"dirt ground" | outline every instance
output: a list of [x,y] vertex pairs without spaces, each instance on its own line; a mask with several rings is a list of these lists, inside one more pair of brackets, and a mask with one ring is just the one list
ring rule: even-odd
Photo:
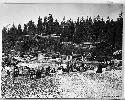
[[60,77],[59,82],[60,82],[59,87],[58,85],[61,95],[62,98],[117,98],[121,97],[122,93],[122,82],[121,71],[112,71],[110,72],[106,72],[101,74],[89,73],[71,73],[70,75],[66,75],[58,76],[59,79]]
[[55,74],[51,77],[47,76],[47,77],[35,80],[30,80],[26,77],[18,77],[15,82],[15,84],[13,84],[13,79],[7,76],[8,77],[2,77],[2,97],[5,98],[107,98],[120,98],[122,95],[122,72],[121,70],[117,70],[115,71],[105,72],[101,74],[98,74],[90,72],[84,72],[80,73],[76,72],[68,74]]

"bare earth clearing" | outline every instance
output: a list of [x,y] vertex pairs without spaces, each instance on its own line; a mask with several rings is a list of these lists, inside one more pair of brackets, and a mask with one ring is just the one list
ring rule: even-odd
[[103,72],[102,74],[98,74],[91,72],[86,72],[80,73],[76,72],[68,74],[56,74],[51,77],[47,76],[47,77],[35,80],[32,80],[32,81],[25,77],[24,78],[20,77],[18,77],[18,83],[17,81],[14,85],[12,82],[13,81],[12,78],[8,77],[5,78],[4,76],[2,79],[2,94],[3,98],[15,98],[13,97],[20,98],[120,98],[122,95],[122,71],[120,70],[115,70],[117,71]]

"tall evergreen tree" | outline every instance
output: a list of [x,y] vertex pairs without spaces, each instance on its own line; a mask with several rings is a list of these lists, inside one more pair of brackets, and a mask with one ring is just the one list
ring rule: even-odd
[[38,21],[37,28],[38,35],[39,34],[43,33],[43,28],[42,17],[41,19],[39,15]]
[[28,34],[31,35],[35,35],[36,33],[36,26],[32,20],[27,23],[28,29]]
[[22,29],[20,23],[18,26],[18,34],[19,36],[22,35]]
[[27,35],[28,33],[28,28],[27,24],[24,24],[23,35]]

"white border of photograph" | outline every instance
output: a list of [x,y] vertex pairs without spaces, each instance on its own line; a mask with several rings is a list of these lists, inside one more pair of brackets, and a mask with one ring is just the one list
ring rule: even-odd
[[[0,4],[3,4],[8,3],[6,4],[13,3],[24,3],[22,4],[28,3],[32,3],[30,4],[35,3],[110,3],[108,4],[119,3],[124,4],[125,2],[125,0],[0,0]],[[124,40],[125,34],[125,28],[124,30],[125,24],[125,18],[124,20],[125,16],[125,12],[124,14],[125,9],[125,5],[123,5],[123,51],[125,50],[125,38]],[[0,47],[1,45],[0,49],[0,53],[1,57],[0,58],[0,62],[1,62],[2,62],[2,30],[0,30],[1,31],[0,38]],[[124,60],[125,56],[125,52],[123,52],[123,76],[123,80],[125,77],[125,67],[124,69],[125,63],[124,64],[125,60],[125,58]],[[123,90],[123,95],[122,99],[125,99],[125,85],[123,83],[124,90],[123,88],[124,92]],[[1,97],[1,78],[0,80],[0,99]],[[1,77],[1,71],[0,71],[0,75]],[[1,66],[1,63],[0,63],[0,66]],[[1,70],[1,67],[0,67],[0,69]],[[124,80],[122,81],[124,82]]]

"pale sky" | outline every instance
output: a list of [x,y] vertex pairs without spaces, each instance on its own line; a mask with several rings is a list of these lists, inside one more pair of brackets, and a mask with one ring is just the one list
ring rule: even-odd
[[121,4],[88,4],[84,3],[78,4],[48,4],[44,3],[46,4],[0,4],[0,28],[9,24],[11,24],[10,27],[13,23],[17,25],[19,24],[23,25],[23,24],[28,22],[29,20],[33,20],[36,24],[37,22],[38,16],[42,16],[40,17],[44,18],[44,16],[48,16],[49,13],[53,15],[54,19],[59,19],[57,20],[62,21],[63,17],[65,16],[67,21],[70,18],[76,21],[77,17],[82,17],[82,15],[85,19],[88,15],[89,16],[93,17],[99,15],[104,18],[108,18],[106,17],[109,16],[115,20],[118,16],[118,15],[121,11],[123,9]]

